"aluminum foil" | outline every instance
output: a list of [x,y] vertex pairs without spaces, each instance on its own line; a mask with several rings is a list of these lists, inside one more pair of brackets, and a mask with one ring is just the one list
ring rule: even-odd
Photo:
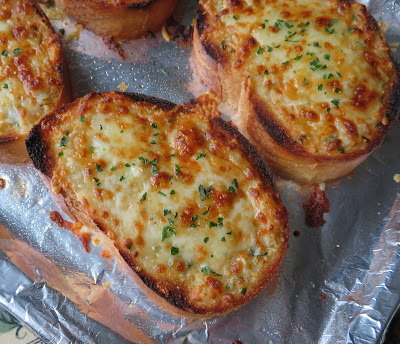
[[[186,319],[172,316],[156,307],[146,298],[124,271],[119,257],[101,258],[103,247],[91,244],[91,254],[86,253],[78,239],[71,233],[57,227],[49,220],[49,211],[57,209],[31,163],[15,165],[0,164],[0,177],[6,181],[6,187],[0,191],[0,304],[50,343],[216,343],[231,343],[237,340],[247,343],[377,343],[382,341],[387,325],[400,303],[400,184],[392,179],[400,170],[400,127],[398,123],[390,132],[384,145],[378,149],[357,169],[352,177],[327,186],[326,191],[331,203],[331,212],[325,216],[327,223],[322,229],[306,228],[301,204],[308,192],[287,181],[277,181],[283,201],[289,212],[291,232],[298,231],[301,236],[291,236],[289,250],[276,279],[256,299],[232,314],[206,321]],[[86,31],[81,31],[79,41],[74,40],[65,46],[75,97],[94,91],[107,91],[119,88],[151,95],[179,103],[192,98],[193,86],[189,64],[191,50],[164,41],[159,33],[155,37],[122,44],[127,53],[126,61],[122,61],[104,46],[101,39]],[[390,43],[400,42],[400,2],[391,0],[362,1],[383,25]],[[196,1],[183,1],[175,16],[185,24],[190,24],[196,9]],[[77,28],[64,18],[58,18],[53,25],[65,28],[67,36]],[[102,234],[95,234],[96,242],[102,242]]]

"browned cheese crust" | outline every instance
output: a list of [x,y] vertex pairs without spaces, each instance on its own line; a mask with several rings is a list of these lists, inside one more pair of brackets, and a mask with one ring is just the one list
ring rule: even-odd
[[273,179],[264,161],[252,145],[234,128],[221,119],[214,99],[206,96],[178,106],[162,100],[140,95],[111,92],[90,94],[48,116],[33,128],[26,142],[29,155],[62,210],[75,220],[105,233],[130,267],[135,280],[149,298],[164,309],[183,316],[206,317],[229,312],[252,300],[277,273],[288,246],[288,219],[286,210],[282,204]]
[[66,14],[89,30],[100,36],[112,36],[119,41],[136,39],[145,35],[150,31],[154,32],[158,30],[172,14],[179,0],[149,0],[145,1],[137,0],[88,0],[84,1],[78,0],[55,0],[58,7],[63,10]]
[[26,0],[1,0],[0,5],[0,23],[2,27],[0,34],[0,102],[1,106],[0,115],[0,162],[6,163],[21,162],[28,159],[25,148],[24,141],[31,127],[48,113],[70,100],[70,90],[66,66],[63,56],[61,43],[51,24],[41,9],[34,1]]
[[388,45],[376,21],[363,6],[354,1],[335,0],[327,1],[312,0],[302,1],[204,1],[200,2],[194,37],[194,57],[197,77],[221,99],[238,108],[238,115],[232,119],[240,130],[255,146],[278,174],[301,183],[318,183],[336,179],[348,174],[382,143],[389,129],[398,117],[400,100],[399,68],[393,59]]

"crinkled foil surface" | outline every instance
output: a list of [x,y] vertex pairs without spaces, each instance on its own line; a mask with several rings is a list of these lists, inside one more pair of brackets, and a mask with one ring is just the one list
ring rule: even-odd
[[[116,258],[103,259],[100,253],[103,247],[91,245],[91,253],[87,254],[78,240],[72,233],[59,228],[49,220],[49,211],[57,209],[38,175],[29,163],[17,165],[0,164],[0,177],[6,181],[6,186],[0,193],[0,304],[51,343],[224,343],[240,340],[245,343],[378,343],[382,341],[386,327],[400,303],[400,184],[392,179],[400,170],[400,124],[390,131],[384,145],[375,151],[355,172],[354,176],[327,186],[327,194],[331,202],[331,212],[325,216],[327,224],[319,230],[305,227],[301,203],[306,197],[306,192],[285,181],[278,182],[283,201],[289,211],[291,232],[298,231],[300,236],[291,235],[289,249],[276,280],[253,301],[232,314],[206,321],[174,317],[154,306],[123,272]],[[164,41],[160,36],[124,44],[128,58],[123,62],[105,48],[100,38],[82,30],[79,41],[73,41],[65,46],[75,98],[92,91],[110,91],[124,83],[128,91],[140,92],[180,103],[193,97],[190,66],[190,50]],[[389,43],[400,42],[400,2],[391,0],[363,1],[379,22],[388,26],[386,33]],[[185,25],[190,24],[197,6],[195,1],[183,1],[176,14]],[[56,27],[66,27],[66,35],[76,29],[63,18],[54,22]],[[400,55],[398,50],[395,55],[398,60]]]

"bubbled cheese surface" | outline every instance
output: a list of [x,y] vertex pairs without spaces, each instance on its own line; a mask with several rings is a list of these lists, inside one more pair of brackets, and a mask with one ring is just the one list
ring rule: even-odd
[[57,67],[62,62],[62,52],[56,35],[51,28],[45,25],[42,17],[32,5],[30,1],[22,0],[0,0],[0,139],[6,137],[12,137],[28,133],[31,127],[56,106],[61,94],[63,84],[62,75]]
[[[187,299],[198,307],[225,307],[240,301],[248,293],[253,293],[266,272],[265,267],[279,260],[286,244],[286,225],[283,206],[274,199],[271,189],[265,193],[260,178],[234,139],[225,141],[211,127],[209,119],[202,114],[208,105],[199,105],[191,115],[163,111],[156,106],[133,103],[123,98],[117,101],[109,96],[92,95],[89,102],[82,101],[71,111],[80,115],[54,129],[56,164],[53,180],[55,191],[61,187],[73,189],[78,199],[89,214],[99,220],[109,237],[120,247],[127,250],[136,270],[158,281],[158,287],[163,294],[176,287],[185,291]],[[216,111],[215,104],[210,109]]]
[[227,68],[231,68],[249,80],[257,97],[265,102],[269,111],[286,130],[287,134],[307,152],[317,155],[339,155],[362,150],[377,137],[380,126],[387,125],[385,102],[389,97],[396,71],[389,55],[389,48],[382,34],[376,32],[362,5],[345,1],[293,0],[259,1],[220,1],[201,1],[204,10],[212,17],[210,21],[214,26],[210,36],[228,58]]

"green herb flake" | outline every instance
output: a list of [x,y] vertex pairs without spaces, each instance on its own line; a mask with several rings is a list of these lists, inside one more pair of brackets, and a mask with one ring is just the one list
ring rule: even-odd
[[118,180],[122,182],[123,181],[126,179],[123,175],[122,177]]
[[225,233],[228,235],[233,235],[233,231],[229,231],[231,232]]
[[258,47],[258,49],[256,53],[257,55],[261,55],[263,52],[263,48],[262,47]]
[[205,274],[210,275],[211,270],[210,269],[208,266],[206,266],[202,268],[201,271],[202,272],[207,273]]
[[335,106],[339,108],[340,100],[339,99],[335,99],[330,102],[335,105]]
[[204,239],[204,243],[207,243],[209,241],[209,237],[205,237]]
[[165,209],[164,208],[163,215],[165,216],[169,214],[171,214],[171,210]]
[[147,197],[147,192],[145,192],[142,196],[140,200],[141,203],[145,201]]
[[331,109],[331,108],[328,107],[327,110],[328,115],[329,114]]
[[313,46],[316,47],[320,47],[319,42],[313,42]]
[[127,168],[131,167],[131,164],[127,163],[126,162],[125,167],[129,167]]
[[167,123],[170,123],[174,121],[174,119],[169,119],[168,118]]
[[223,41],[225,40],[221,41],[221,46],[223,50],[226,50],[227,46],[225,41]]
[[102,166],[101,166],[96,163],[95,162],[96,169],[98,172],[102,172],[103,170]]
[[165,69],[164,68],[161,70],[163,74],[168,75],[169,75],[169,72]]
[[367,46],[365,44],[359,41],[356,41],[356,42],[359,46],[363,47]]
[[281,64],[288,66],[290,62],[289,61],[287,61]]
[[306,136],[307,135],[302,135],[302,138],[305,139],[310,140],[310,137]]
[[80,121],[83,123],[85,123],[86,119],[86,117],[84,116],[80,116]]
[[64,36],[65,34],[65,29],[61,28],[59,31],[61,34],[62,35]]
[[348,33],[352,33],[355,32],[355,29],[348,29]]
[[273,50],[273,48],[269,46],[267,46],[267,50],[268,52],[272,52]]
[[341,154],[344,154],[345,153],[345,149],[343,147],[339,147],[338,150]]
[[8,51],[7,50],[3,50],[2,52],[2,56],[7,57],[9,57]]
[[6,82],[3,86],[3,89],[8,89],[9,87],[9,86]]
[[232,183],[238,190],[239,186],[238,183],[236,179],[234,179]]
[[60,141],[60,147],[64,147],[66,146],[68,142],[68,138],[65,136],[63,136]]
[[201,214],[201,215],[205,215],[205,216],[209,215],[209,211],[211,207],[212,206],[209,206],[206,211]]
[[307,85],[307,80],[305,77],[303,80],[303,85]]
[[323,89],[323,85],[321,84],[319,85],[318,86],[318,91],[321,91]]
[[149,143],[152,144],[153,144],[153,145],[157,143],[155,142],[157,141],[153,140]]
[[92,153],[94,152],[94,147],[91,146],[87,149]]
[[171,255],[175,255],[179,254],[180,250],[178,249],[180,248],[172,247],[171,248],[170,252],[171,250]]
[[245,295],[247,291],[247,288],[243,288],[242,287],[241,294]]
[[199,159],[204,157],[207,155],[205,153],[201,153],[197,156],[196,160],[200,160]]
[[62,151],[58,153],[57,156],[58,157],[60,157],[64,155],[64,151],[63,153]]
[[235,15],[234,14],[232,18],[235,20],[238,20],[238,17]]
[[229,191],[235,194],[235,190],[234,187],[230,186],[228,188]]
[[226,240],[225,236],[223,237],[222,237],[221,241],[224,242],[226,242]]
[[340,77],[342,77],[342,75],[338,72],[335,73]]
[[112,166],[114,167],[110,168],[110,171],[114,171],[117,170],[118,167],[116,166]]
[[339,88],[335,88],[334,92],[337,93],[341,93],[341,89]]
[[19,48],[15,48],[17,49],[14,49],[13,53],[16,54],[22,53],[20,52],[23,51]]
[[329,61],[330,59],[330,54],[326,54],[325,56],[324,54],[324,58]]
[[176,235],[176,229],[170,226],[164,226],[162,232],[162,241],[163,241],[168,238],[170,238],[172,234],[175,235]]
[[212,274],[217,277],[222,277],[222,275],[217,273],[218,272],[211,271]]
[[300,60],[303,56],[303,54],[300,55],[295,57],[294,60],[296,61]]
[[157,193],[164,197],[166,197],[166,194],[160,191]]

